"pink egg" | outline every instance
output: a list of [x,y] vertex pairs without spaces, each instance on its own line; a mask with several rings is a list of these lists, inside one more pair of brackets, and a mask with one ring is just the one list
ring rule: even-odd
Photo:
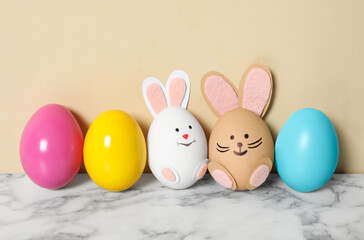
[[22,164],[25,171],[31,180],[39,186],[50,189],[58,189],[68,184],[77,174],[82,164],[83,144],[83,136],[80,128],[76,120],[68,109],[58,104],[50,104],[42,107],[30,118],[23,131],[20,144],[20,155]]

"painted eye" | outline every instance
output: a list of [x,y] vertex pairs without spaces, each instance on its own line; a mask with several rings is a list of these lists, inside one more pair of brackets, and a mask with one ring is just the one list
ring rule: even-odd
[[192,129],[192,127],[193,126],[189,125],[189,129]]
[[250,137],[248,136],[250,135],[246,134],[244,136],[246,139]]
[[174,130],[177,132],[179,132],[179,129],[177,128]]
[[232,140],[234,140],[234,135],[231,135],[230,138]]

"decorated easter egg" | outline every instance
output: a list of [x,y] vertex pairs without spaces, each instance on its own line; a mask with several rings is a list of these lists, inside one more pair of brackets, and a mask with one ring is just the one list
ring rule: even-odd
[[330,180],[337,166],[339,154],[339,147],[337,135],[334,127],[327,116],[321,111],[311,108],[305,108],[294,113],[283,126],[277,138],[275,149],[275,153],[276,165],[279,175],[286,184],[293,189],[302,192],[308,192],[316,190],[320,188]]
[[76,175],[80,168],[82,163],[83,138],[81,130],[76,120],[68,109],[58,104],[50,104],[44,106],[34,113],[24,128],[20,144],[20,156],[23,167],[26,173],[33,182],[42,187],[50,189],[57,189],[62,187],[69,183]]
[[148,150],[148,162],[153,175],[163,184],[174,189],[184,189],[191,186],[204,176],[207,170],[209,160],[207,158],[207,142],[205,134],[199,122],[187,109],[190,92],[190,80],[186,72],[179,70],[175,70],[170,75],[165,88],[160,80],[154,77],[149,77],[144,80],[142,89],[145,102],[154,119],[150,127],[147,140]]
[[[157,118],[153,122],[150,127],[147,140],[148,146],[148,162],[151,170],[154,175],[160,182],[173,189],[184,189],[191,186],[203,177],[207,169],[207,141],[203,129],[195,117],[188,111],[178,106],[170,106],[159,113]],[[168,179],[165,173],[167,166],[172,172],[172,179]],[[202,170],[202,174],[199,174]]]
[[101,187],[110,191],[122,191],[129,188],[137,182],[144,170],[146,162],[146,145],[144,136],[138,123],[129,115],[123,111],[115,110],[111,110],[103,113],[96,118],[92,123],[85,137],[84,152],[84,159],[86,170],[93,181]]
[[218,119],[212,130],[209,141],[209,155],[210,161],[208,169],[214,179],[222,186],[234,190],[253,190],[260,186],[266,181],[273,166],[274,160],[274,142],[269,128],[263,118],[269,107],[271,101],[273,90],[273,81],[271,72],[266,66],[259,64],[252,64],[245,72],[237,89],[227,77],[220,73],[216,72],[209,72],[202,78],[201,85],[202,92],[207,104]]

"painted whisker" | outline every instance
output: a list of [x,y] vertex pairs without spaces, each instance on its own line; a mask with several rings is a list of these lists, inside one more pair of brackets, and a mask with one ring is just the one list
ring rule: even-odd
[[263,139],[261,138],[256,141],[252,143],[248,143],[248,145],[254,145]]
[[262,144],[262,142],[261,141],[258,145],[252,146],[247,147],[250,149],[256,148]]
[[217,151],[218,151],[223,153],[229,151],[229,149],[223,150],[221,150],[217,148],[216,147]]
[[223,149],[228,148],[230,147],[228,147],[220,146],[217,142],[217,145],[218,147]]

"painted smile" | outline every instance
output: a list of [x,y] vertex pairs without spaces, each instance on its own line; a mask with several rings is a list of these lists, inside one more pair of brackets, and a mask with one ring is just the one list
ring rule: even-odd
[[182,145],[188,147],[193,143],[197,142],[194,140],[192,142],[188,143],[181,143],[177,142],[178,147],[180,145]]
[[247,152],[247,150],[246,150],[242,152],[238,151],[240,152],[234,151],[233,150],[234,154],[236,154],[238,156],[242,156],[246,154]]

